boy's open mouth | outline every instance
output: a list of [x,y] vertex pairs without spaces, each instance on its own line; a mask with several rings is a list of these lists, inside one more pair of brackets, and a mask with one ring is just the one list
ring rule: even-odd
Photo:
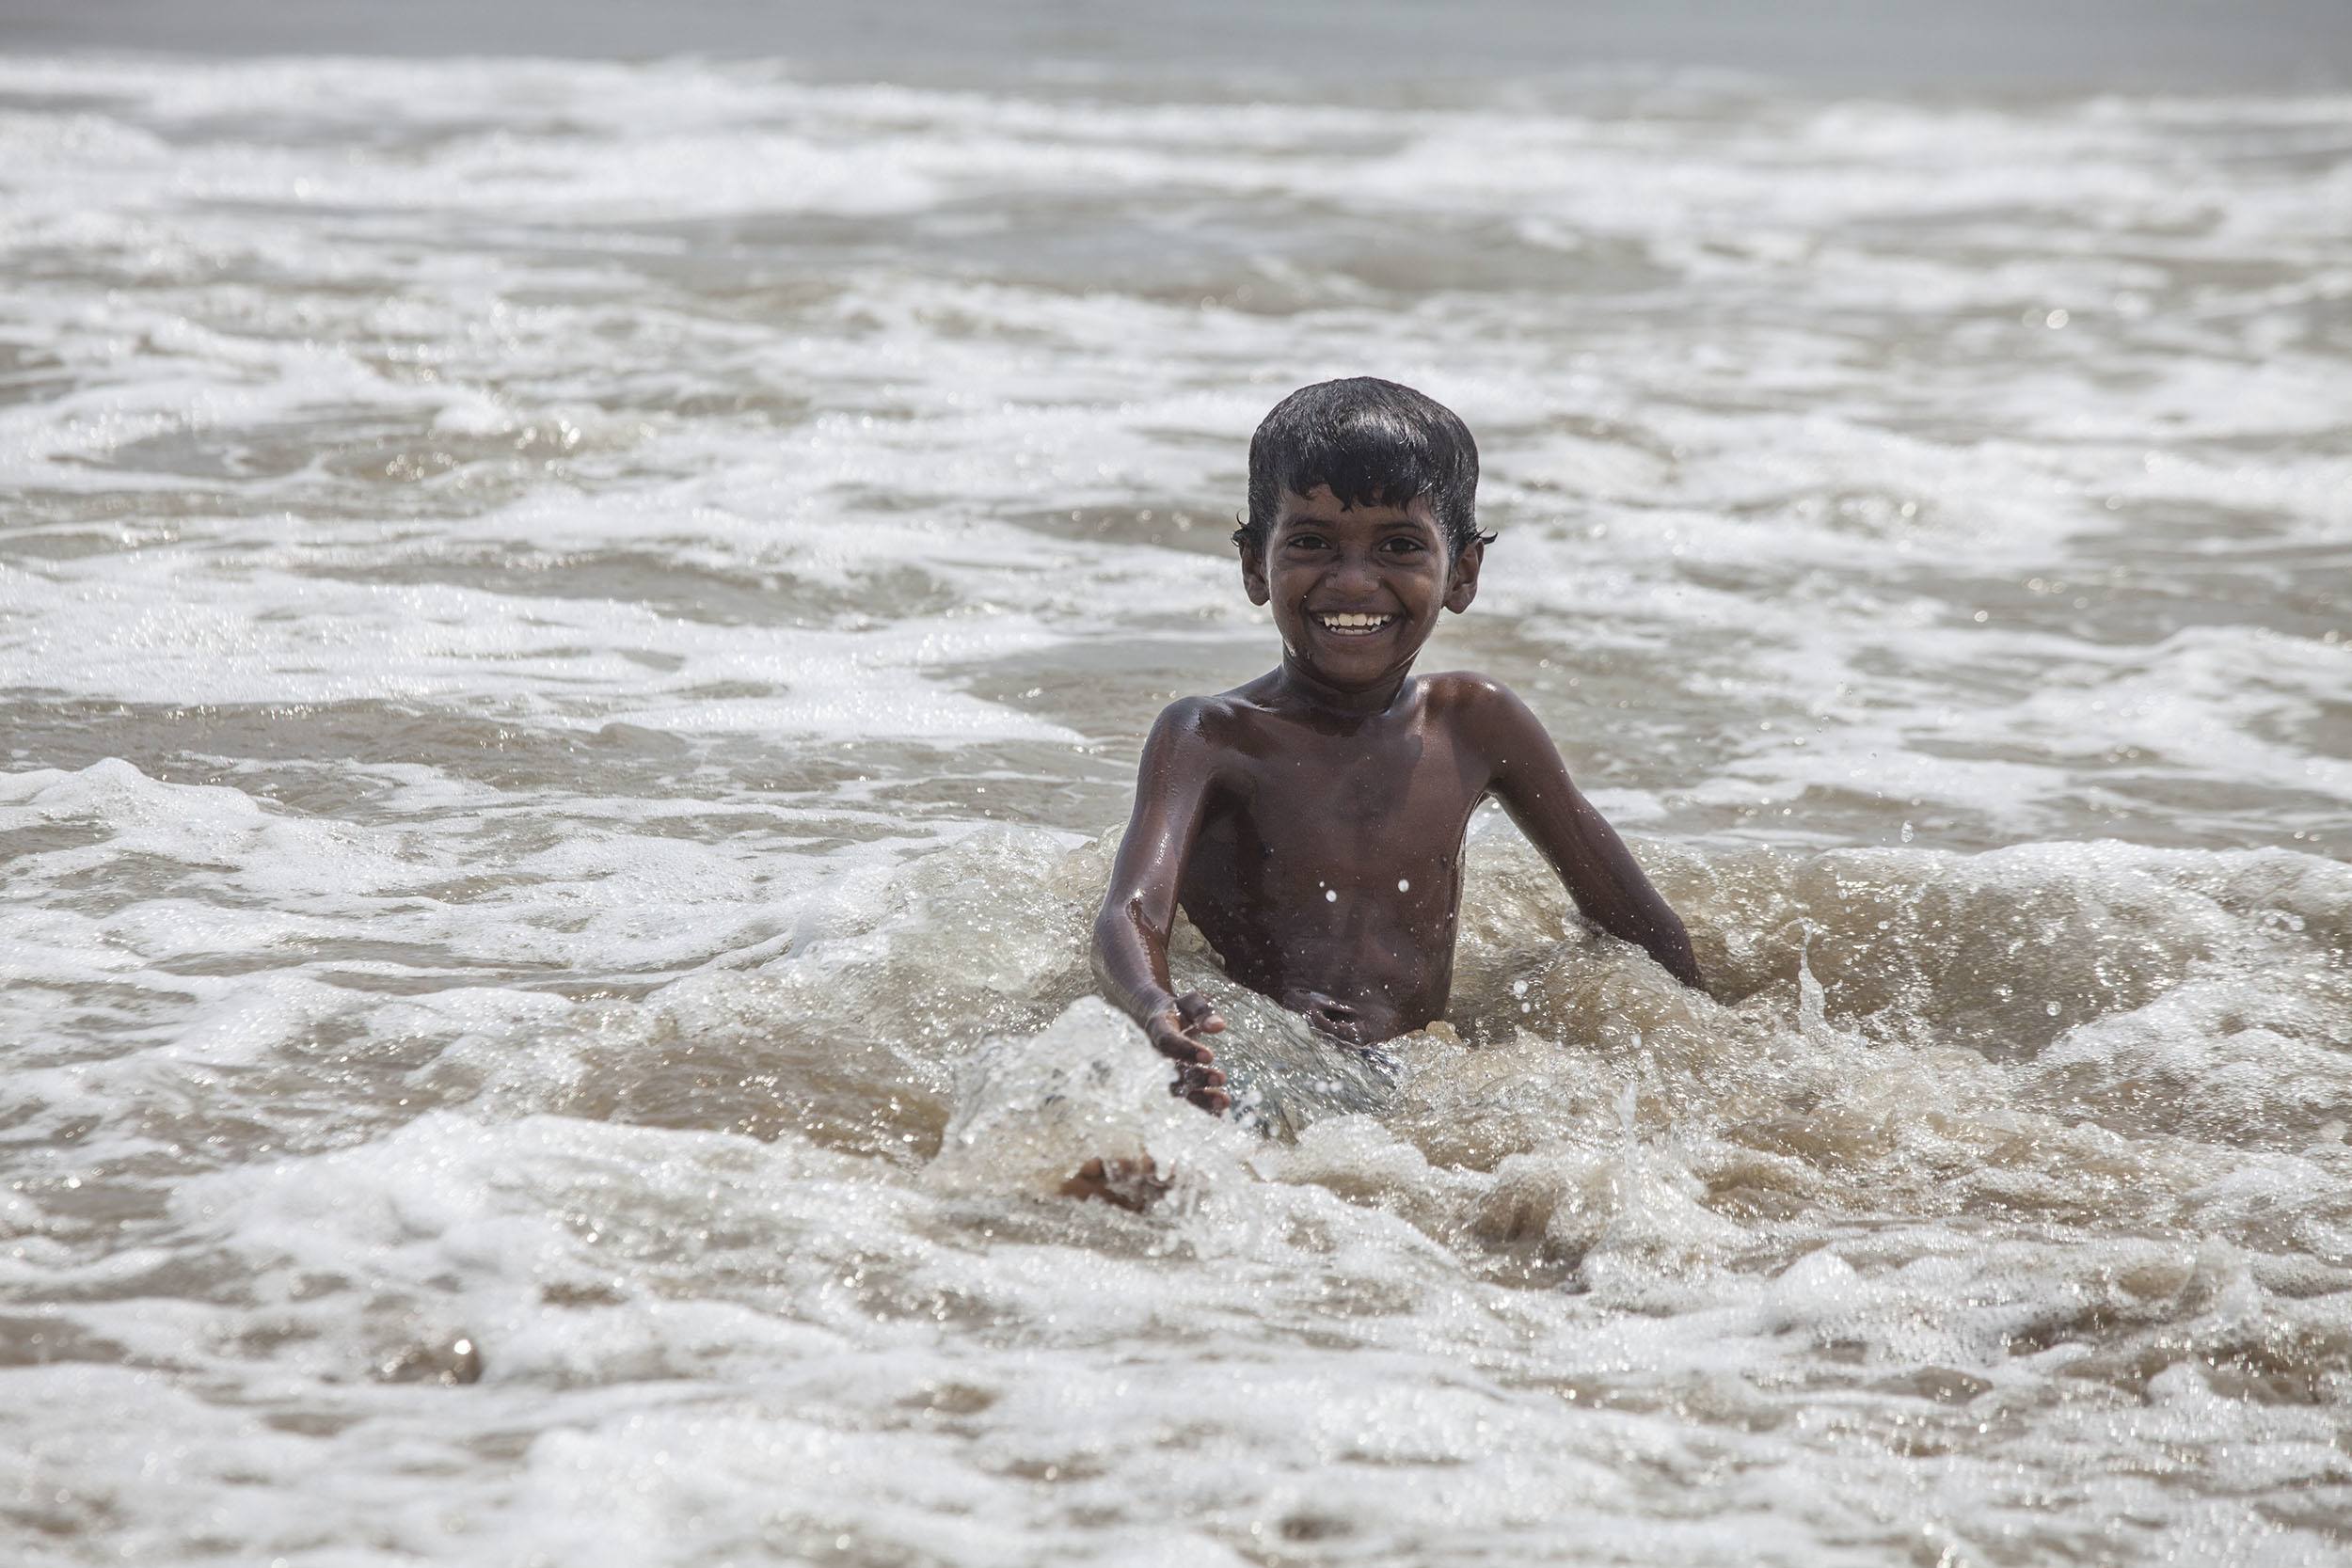
[[1340,636],[1370,636],[1381,631],[1401,618],[1394,614],[1311,612],[1312,619],[1325,630]]

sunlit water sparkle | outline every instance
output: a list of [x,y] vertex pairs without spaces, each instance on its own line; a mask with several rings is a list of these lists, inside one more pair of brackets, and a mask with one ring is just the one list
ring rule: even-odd
[[[10,1562],[1941,1563],[2337,1563],[2352,1540],[2352,99],[2307,96],[1874,101],[1693,79],[1605,77],[1382,102],[1098,80],[958,88],[820,82],[763,63],[155,62],[0,58],[0,974],[2,978],[0,1536]],[[1136,1033],[1089,998],[1082,944],[1150,715],[1272,661],[1225,545],[1254,420],[1301,381],[1388,373],[1454,404],[1482,437],[1488,579],[1430,655],[1513,683],[1692,925],[1712,1000],[1582,931],[1507,823],[1473,828],[1455,1029],[1398,1042],[1396,1077],[1334,1062],[1189,946],[1179,973],[1219,992],[1271,1139],[1172,1102]],[[1142,1214],[1051,1196],[1077,1159],[1151,1152],[1172,1186]]]

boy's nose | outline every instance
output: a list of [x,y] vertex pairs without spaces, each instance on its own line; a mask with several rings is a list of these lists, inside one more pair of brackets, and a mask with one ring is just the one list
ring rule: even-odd
[[1379,578],[1368,555],[1342,554],[1334,563],[1327,581],[1334,591],[1367,595],[1377,589]]

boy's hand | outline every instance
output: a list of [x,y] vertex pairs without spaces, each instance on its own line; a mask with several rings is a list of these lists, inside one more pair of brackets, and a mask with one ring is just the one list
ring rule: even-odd
[[1180,1065],[1169,1092],[1218,1116],[1232,1103],[1224,1088],[1225,1075],[1214,1067],[1214,1053],[1195,1036],[1222,1033],[1227,1025],[1205,994],[1196,990],[1172,999],[1168,1006],[1153,1014],[1145,1028],[1153,1049]]
[[1364,1039],[1365,1026],[1354,1006],[1323,993],[1304,992],[1295,1001],[1285,997],[1285,1004],[1305,1016],[1312,1028],[1344,1044],[1360,1047],[1368,1043]]

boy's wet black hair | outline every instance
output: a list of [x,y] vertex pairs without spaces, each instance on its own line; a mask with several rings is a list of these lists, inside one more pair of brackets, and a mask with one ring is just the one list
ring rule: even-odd
[[1303,496],[1325,484],[1343,505],[1403,506],[1424,495],[1457,558],[1471,543],[1492,540],[1477,530],[1474,502],[1479,466],[1475,442],[1465,423],[1448,408],[1411,388],[1372,377],[1353,377],[1314,384],[1287,395],[1263,420],[1250,441],[1247,518],[1232,535],[1237,545],[1263,550],[1284,491]]

